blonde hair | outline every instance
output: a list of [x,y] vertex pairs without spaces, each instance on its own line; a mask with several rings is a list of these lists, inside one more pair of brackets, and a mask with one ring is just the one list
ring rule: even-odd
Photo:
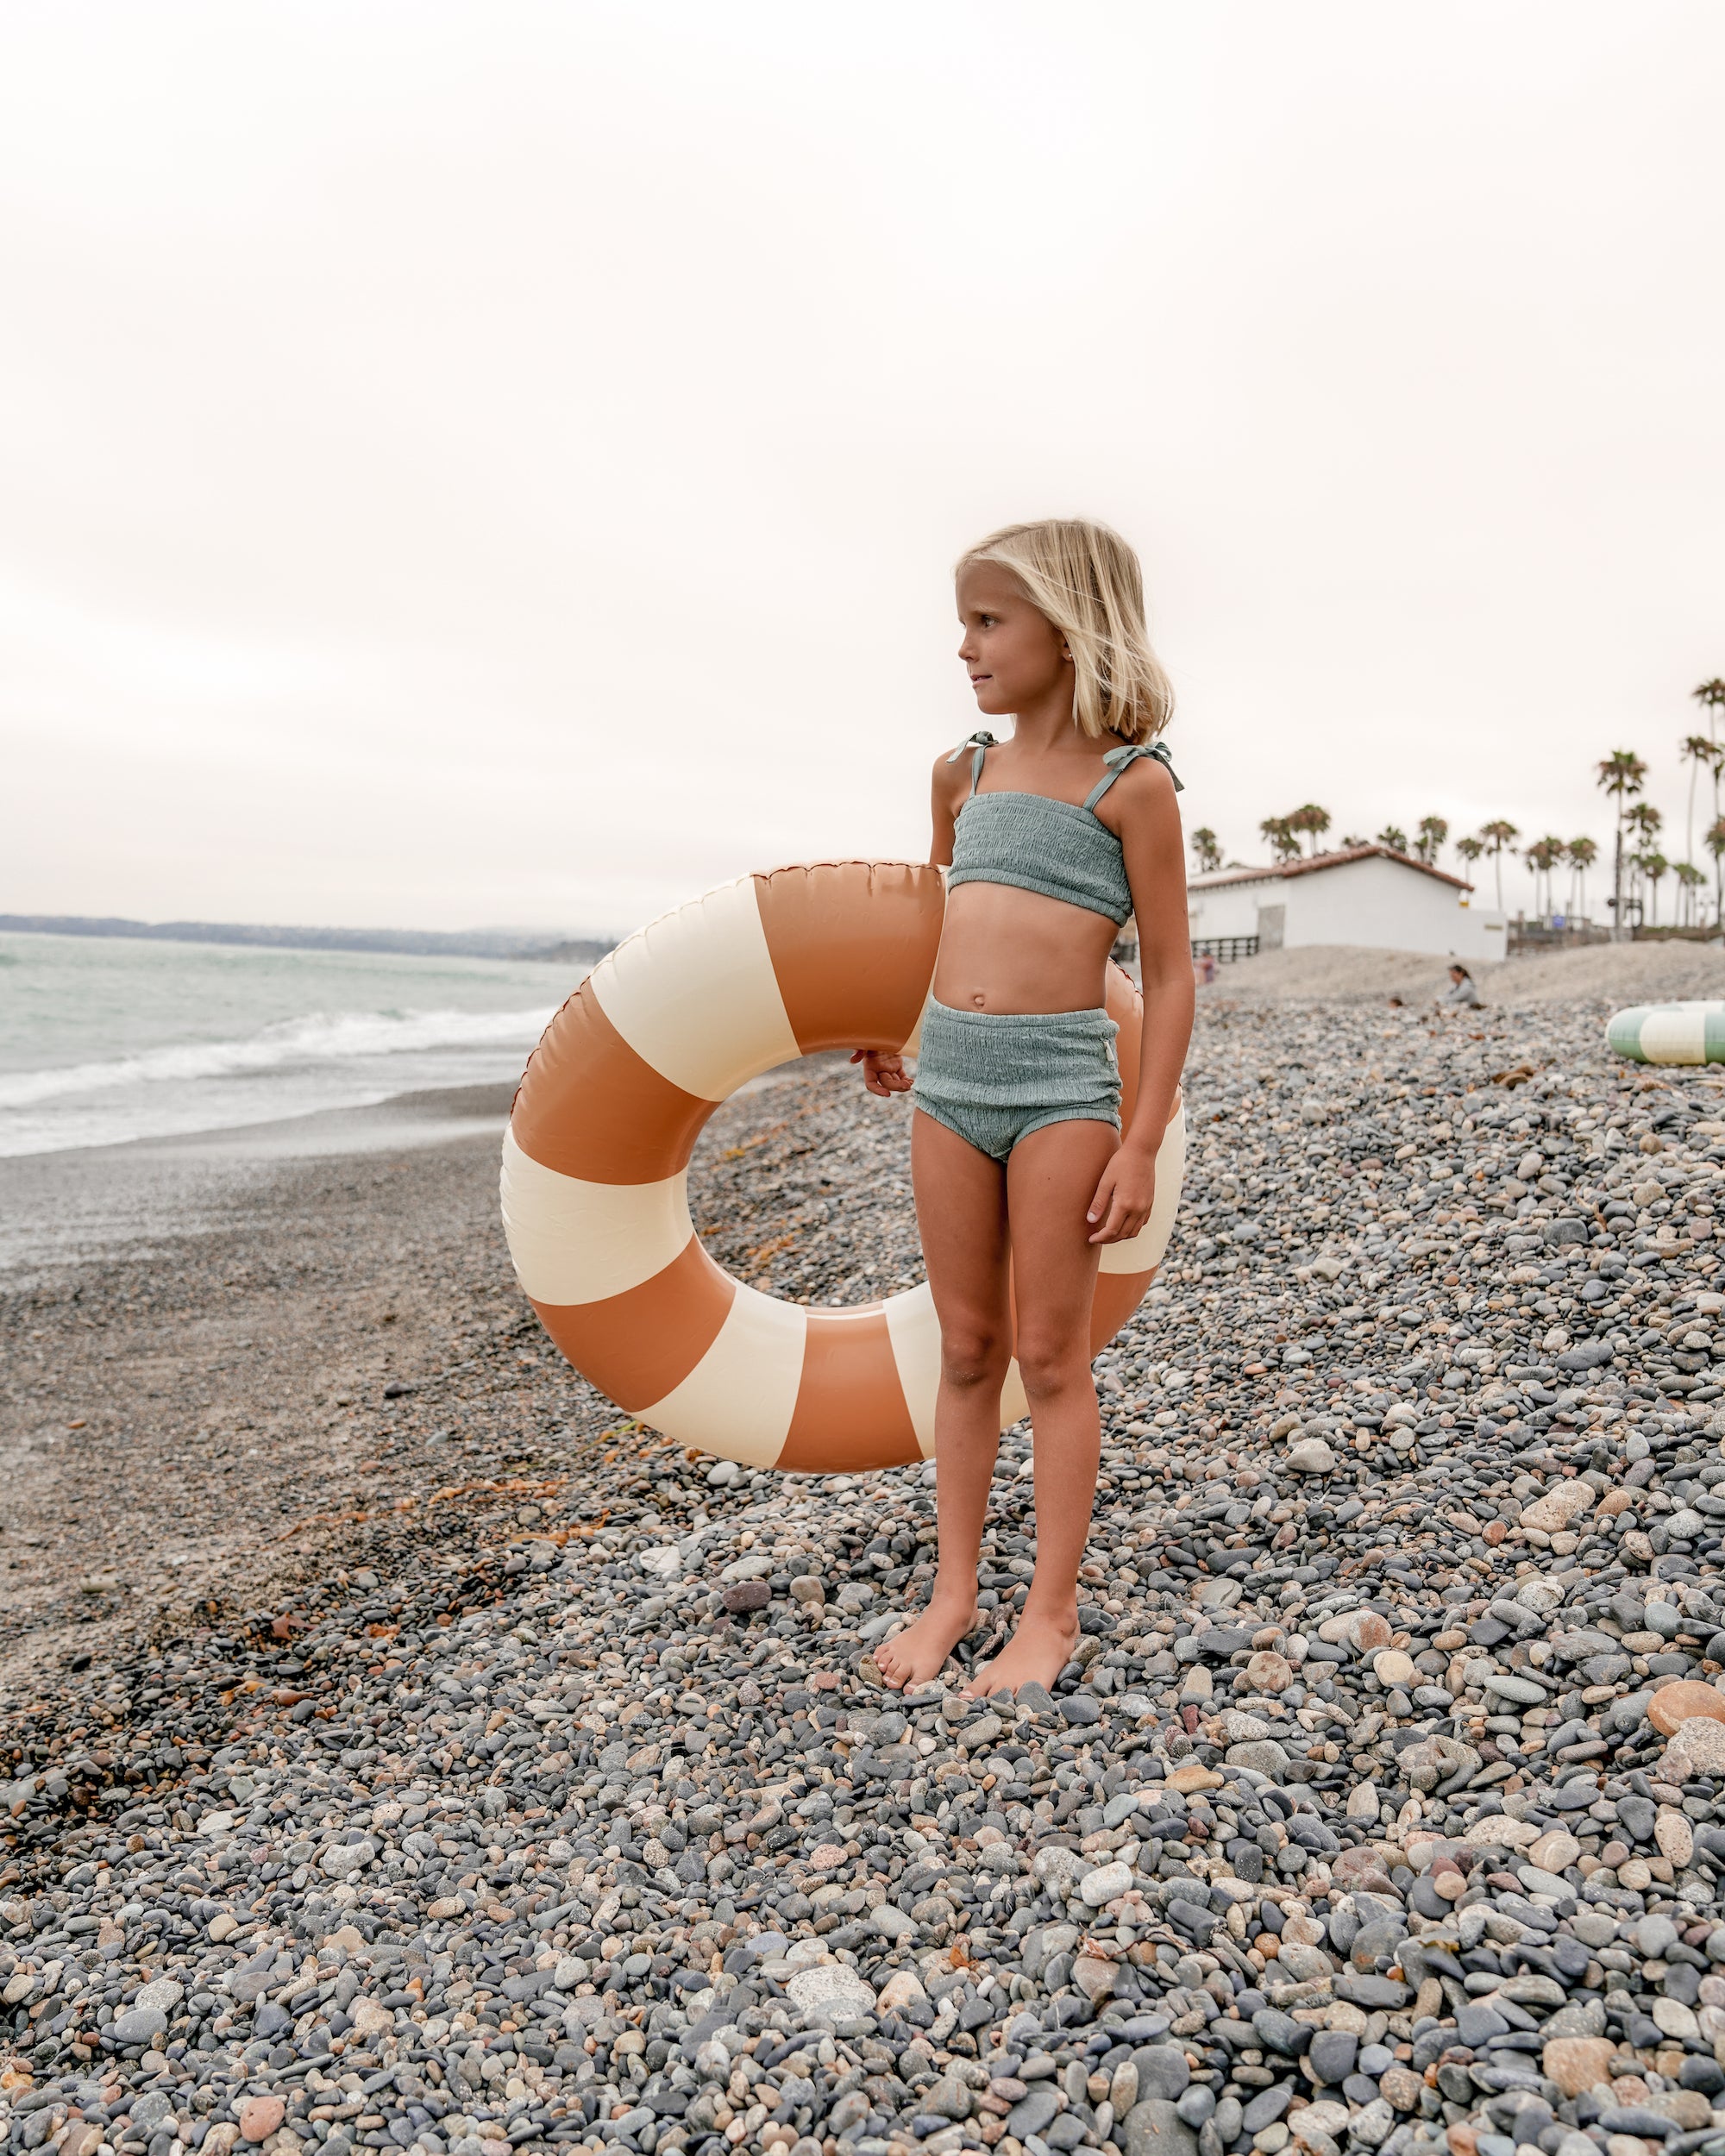
[[1148,639],[1140,563],[1134,550],[1111,528],[1084,519],[1048,519],[1006,526],[967,550],[955,567],[955,575],[973,563],[993,562],[1009,569],[1021,582],[1033,605],[1063,634],[1071,652],[1075,675],[1074,715],[1080,730],[1094,738],[1111,734],[1129,743],[1153,740],[1163,732],[1173,714],[1173,688]]

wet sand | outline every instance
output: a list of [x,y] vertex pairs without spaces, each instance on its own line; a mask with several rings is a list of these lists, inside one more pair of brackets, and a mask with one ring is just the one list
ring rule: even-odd
[[[423,1538],[421,1507],[439,1490],[438,1537],[476,1537],[502,1499],[486,1485],[564,1471],[627,1419],[560,1359],[516,1284],[498,1217],[498,1151],[511,1089],[499,1086],[405,1095],[385,1104],[187,1138],[0,1161],[0,1695],[35,1690],[79,1655],[122,1653],[139,1639],[170,1634],[199,1604],[244,1610],[310,1568],[384,1560],[383,1545]],[[895,1203],[898,1232],[850,1284],[850,1237],[807,1167],[812,1141],[782,1126],[820,1102],[837,1125],[853,1118],[852,1081],[829,1070],[783,1095],[770,1083],[746,1089],[708,1127],[695,1162],[695,1215],[719,1262],[780,1292],[850,1300],[917,1274],[907,1182]],[[858,1201],[878,1204],[875,1180],[857,1175]],[[825,1227],[810,1240],[812,1203]]]

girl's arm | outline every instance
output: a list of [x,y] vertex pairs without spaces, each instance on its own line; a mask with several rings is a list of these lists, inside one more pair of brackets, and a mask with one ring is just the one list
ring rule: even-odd
[[[943,756],[933,766],[931,803],[932,836],[929,860],[932,866],[949,867],[951,863],[957,812],[962,795],[963,775]],[[902,1058],[897,1052],[858,1050],[853,1052],[850,1061],[862,1064],[865,1088],[882,1098],[910,1090],[912,1081],[904,1069]]]
[[1138,1234],[1148,1219],[1155,1198],[1155,1161],[1173,1109],[1189,1040],[1195,1006],[1182,830],[1171,777],[1161,764],[1146,759],[1134,763],[1111,791],[1120,800],[1120,837],[1138,933],[1143,1011],[1138,1085],[1132,1128],[1104,1172],[1088,1214],[1096,1229],[1089,1238],[1095,1244],[1117,1242]]

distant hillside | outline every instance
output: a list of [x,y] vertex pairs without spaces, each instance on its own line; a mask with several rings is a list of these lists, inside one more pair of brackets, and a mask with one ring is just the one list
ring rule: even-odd
[[182,921],[148,923],[122,918],[0,914],[0,931],[294,949],[539,960],[556,963],[593,963],[613,946],[607,939],[569,939],[547,933],[540,937],[518,931],[480,930],[448,932]]

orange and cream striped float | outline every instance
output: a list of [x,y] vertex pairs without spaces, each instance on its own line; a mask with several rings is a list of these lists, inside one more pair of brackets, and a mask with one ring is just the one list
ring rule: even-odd
[[[518,1280],[567,1359],[623,1409],[681,1445],[751,1465],[825,1473],[897,1464],[932,1455],[940,1332],[927,1284],[877,1302],[830,1309],[790,1304],[734,1279],[710,1259],[692,1227],[687,1168],[703,1124],[747,1080],[820,1050],[914,1049],[940,935],[944,881],[936,867],[847,861],[797,866],[741,878],[663,916],[623,943],[596,967],[550,1024],[526,1069],[505,1138],[501,1186],[505,1228]],[[1092,1353],[1119,1331],[1151,1282],[1170,1235],[1184,1161],[1184,1112],[1177,1105],[1160,1147],[1154,1214],[1138,1238],[1103,1249],[1092,1320]],[[1124,1116],[1130,1121],[1138,1087],[1139,995],[1126,974],[1109,965],[1106,1006],[1118,1023]],[[1003,1429],[1027,1412],[1015,1363],[1001,1395]]]

